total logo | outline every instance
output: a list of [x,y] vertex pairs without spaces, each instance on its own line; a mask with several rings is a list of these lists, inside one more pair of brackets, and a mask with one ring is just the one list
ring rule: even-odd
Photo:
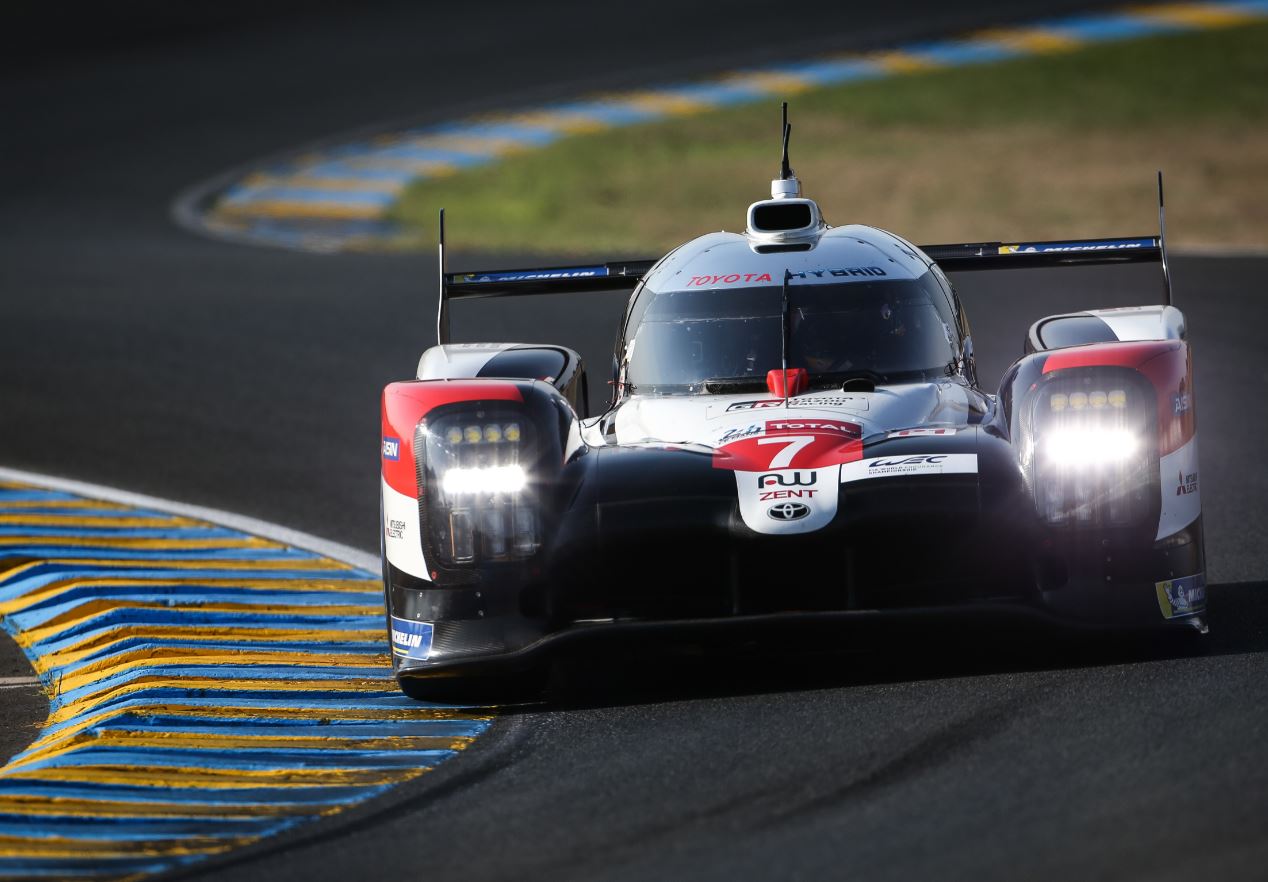
[[768,517],[778,521],[793,521],[807,517],[811,512],[810,507],[804,503],[794,502],[784,502],[768,507],[767,512]]
[[1197,492],[1198,486],[1198,477],[1197,473],[1184,474],[1180,472],[1178,478],[1178,484],[1175,496],[1185,495]]
[[384,459],[392,461],[399,461],[399,456],[401,443],[399,438],[384,436],[382,440],[382,454]]

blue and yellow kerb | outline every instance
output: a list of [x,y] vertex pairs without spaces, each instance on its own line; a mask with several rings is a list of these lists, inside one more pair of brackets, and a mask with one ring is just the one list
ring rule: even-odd
[[380,578],[342,562],[207,522],[13,482],[0,482],[0,611],[4,628],[25,651],[51,698],[50,716],[33,744],[0,769],[0,878],[91,879],[135,878],[183,866],[366,801],[454,756],[487,728],[491,717],[483,713],[416,703],[399,695],[386,654]]
[[1070,51],[1084,46],[1161,34],[1234,26],[1268,17],[1268,0],[1236,0],[1135,6],[1120,11],[1039,21],[1029,26],[988,30],[949,40],[911,44],[868,55],[841,55],[728,73],[707,80],[647,90],[596,96],[590,99],[430,127],[392,132],[294,156],[256,170],[202,201],[198,224],[209,232],[284,246],[322,250],[368,249],[390,244],[400,233],[388,219],[388,211],[411,181],[446,176],[520,152],[546,146],[564,137],[793,95],[810,89],[937,69],[989,63],[1023,56]]

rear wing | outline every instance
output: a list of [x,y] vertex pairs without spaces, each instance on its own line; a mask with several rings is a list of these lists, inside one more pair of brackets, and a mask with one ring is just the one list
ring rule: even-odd
[[[1172,303],[1170,278],[1166,251],[1162,175],[1158,172],[1159,236],[1049,241],[1022,243],[970,243],[918,246],[946,272],[1157,262],[1162,266],[1166,306]],[[440,288],[437,327],[438,342],[444,344],[450,341],[447,303],[451,299],[633,289],[658,261],[650,259],[608,262],[584,265],[456,273],[446,272],[444,254],[444,209],[440,213],[440,243],[439,248]]]

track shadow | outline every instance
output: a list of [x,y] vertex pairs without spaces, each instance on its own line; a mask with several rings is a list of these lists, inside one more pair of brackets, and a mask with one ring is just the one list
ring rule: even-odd
[[503,715],[544,709],[574,709],[661,703],[681,700],[848,687],[884,683],[1126,664],[1268,651],[1268,582],[1221,584],[1209,587],[1208,633],[1080,633],[1024,621],[988,620],[948,624],[888,624],[881,622],[798,629],[794,634],[755,636],[743,642],[684,645],[662,645],[622,641],[609,645],[574,650],[557,658],[542,700],[499,708]]

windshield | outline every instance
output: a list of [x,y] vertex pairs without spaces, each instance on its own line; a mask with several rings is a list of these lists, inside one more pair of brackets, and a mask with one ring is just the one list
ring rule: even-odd
[[[947,299],[930,273],[917,280],[857,281],[843,284],[789,285],[790,320],[789,367],[806,368],[813,385],[851,375],[871,376],[879,382],[901,382],[941,378],[958,356]],[[626,349],[626,382],[640,392],[701,393],[707,380],[748,380],[764,385],[767,371],[781,367],[781,287],[777,285],[735,290],[694,290],[655,293]]]

